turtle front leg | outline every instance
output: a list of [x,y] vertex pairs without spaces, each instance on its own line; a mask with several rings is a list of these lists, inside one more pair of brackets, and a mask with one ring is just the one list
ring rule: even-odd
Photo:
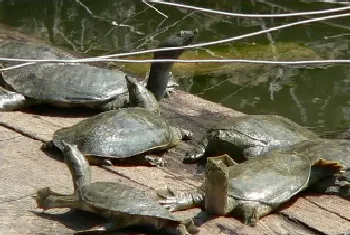
[[204,194],[200,192],[196,191],[190,191],[177,193],[177,194],[168,188],[166,191],[157,190],[157,192],[158,196],[163,199],[158,200],[158,204],[159,203],[164,206],[167,210],[172,211],[186,210],[189,209],[197,207],[204,207]]
[[110,158],[103,157],[99,157],[91,155],[85,155],[85,156],[88,161],[90,165],[105,166],[113,166],[113,165]]
[[155,156],[146,155],[145,158],[146,162],[153,166],[161,167],[165,167],[167,164],[167,162],[163,157]]
[[31,106],[37,103],[39,102],[32,99],[28,98],[27,98],[21,94],[11,91],[9,91],[1,87],[0,88],[0,110],[3,111],[8,111],[17,110]]
[[99,109],[102,111],[116,110],[122,108],[128,107],[129,95],[126,91],[125,93],[120,94],[119,96],[111,100],[105,102],[100,105]]
[[56,208],[77,208],[78,195],[75,194],[69,195],[60,194],[52,191],[48,186],[37,191],[37,195],[33,198],[36,200],[37,206],[39,208],[46,210]]
[[266,148],[262,146],[253,146],[251,147],[247,147],[243,149],[243,155],[246,160],[248,160],[259,156],[267,152],[267,148]]
[[192,163],[197,161],[201,159],[205,156],[206,150],[208,146],[208,140],[206,136],[202,141],[193,147],[193,149],[188,152],[185,156],[183,160],[184,163]]

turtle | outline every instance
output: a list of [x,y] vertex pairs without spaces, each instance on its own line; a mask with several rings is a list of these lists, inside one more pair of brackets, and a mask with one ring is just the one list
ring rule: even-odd
[[[126,74],[122,71],[96,67],[91,65],[79,63],[38,63],[36,64],[2,72],[0,79],[0,110],[4,111],[15,110],[39,104],[46,103],[60,107],[87,107],[97,109],[104,111],[128,106],[127,96],[128,97],[126,85],[124,78]],[[60,49],[54,48],[43,43],[21,40],[11,37],[0,40],[0,49],[2,52],[2,56],[9,58],[36,59],[74,59],[74,56]],[[169,72],[175,62],[166,62],[164,63],[152,63],[147,85],[160,101],[163,97],[169,80]],[[188,45],[194,40],[197,30],[193,31],[181,31],[167,38],[159,47],[175,47]],[[160,51],[154,53],[155,58],[172,59],[177,59],[185,49],[177,49],[179,50]],[[146,86],[146,81],[142,83]]]
[[224,154],[230,155],[238,163],[261,155],[277,147],[283,147],[295,144],[301,141],[309,139],[319,139],[318,135],[305,127],[301,126],[287,118],[276,115],[245,115],[224,120],[220,123],[212,128],[208,129],[203,139],[196,144],[185,156],[183,160],[186,163],[192,163],[197,161],[206,156],[216,156]]
[[321,139],[319,140],[307,140],[291,146],[285,149],[276,149],[272,150],[272,153],[276,153],[280,152],[284,154],[289,154],[296,153],[306,155],[312,158],[316,158],[317,156],[321,156],[328,161],[339,162],[344,168],[344,172],[330,176],[319,182],[311,186],[306,190],[313,192],[329,194],[333,194],[347,198],[349,198],[350,194],[350,140],[344,139]]
[[267,156],[254,158],[239,164],[233,161],[229,155],[225,155],[213,157],[208,157],[205,169],[204,183],[196,190],[176,193],[172,191],[170,195],[158,189],[159,196],[164,197],[158,201],[171,211],[190,209],[190,208],[199,206],[205,209],[206,213],[218,215],[226,215],[231,213],[241,217],[244,223],[252,226],[256,226],[259,219],[275,210],[282,204],[290,200],[295,195],[309,186],[318,182],[343,170],[343,166],[336,161],[328,161],[318,156],[293,153],[270,152]]
[[167,120],[160,116],[158,103],[153,94],[133,78],[126,76],[130,96],[129,100],[132,107],[115,110],[106,111],[95,116],[87,118],[72,126],[59,129],[54,132],[52,141],[43,145],[44,149],[53,146],[63,150],[62,140],[69,144],[77,145],[81,152],[88,157],[90,163],[100,165],[112,165],[111,159],[123,159],[137,155],[142,155],[141,159],[152,165],[163,166],[167,163],[163,158],[147,155],[143,157],[145,154],[168,149],[177,145],[182,140],[193,139],[193,133],[184,129],[170,125]]
[[186,235],[198,233],[198,230],[191,219],[179,219],[160,205],[146,192],[128,185],[115,182],[91,182],[91,171],[90,166],[84,156],[76,146],[62,142],[65,162],[71,172],[74,189],[73,195],[66,195],[54,192],[48,187],[39,189],[34,197],[38,208],[45,210],[56,208],[73,208],[98,214],[108,219],[107,223],[90,229],[78,232],[77,234],[99,234],[111,232],[115,230],[135,225],[154,225],[157,229],[164,228],[175,234]]
[[334,130],[328,130],[322,133],[320,133],[321,138],[332,139],[350,139],[350,128],[348,127],[341,127]]

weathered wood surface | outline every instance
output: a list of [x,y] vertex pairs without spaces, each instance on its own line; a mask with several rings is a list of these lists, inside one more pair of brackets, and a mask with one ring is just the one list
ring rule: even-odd
[[[26,137],[10,129],[0,126],[0,230],[0,234],[12,235],[19,234],[71,234],[76,230],[88,228],[102,220],[98,217],[88,213],[71,210],[60,209],[43,212],[36,208],[36,204],[31,197],[38,188],[50,186],[55,190],[64,193],[72,193],[72,186],[70,174],[67,167],[63,163],[60,154],[45,154],[40,148],[41,142]],[[282,234],[350,234],[350,202],[335,196],[315,196],[304,194],[276,212],[261,219],[256,228],[252,228],[231,217],[225,217],[213,218],[198,209],[177,213],[181,216],[195,215],[195,221],[200,229],[200,234],[269,234],[273,235]],[[92,175],[94,181],[117,181],[136,186],[153,192],[153,188],[162,188],[168,186],[178,190],[190,189],[200,185],[202,177],[202,167],[194,165],[185,165],[181,163],[182,156],[191,146],[191,142],[183,143],[171,150],[165,155],[169,161],[169,166],[165,168],[160,168],[141,166],[134,167],[120,166],[113,166],[115,174],[93,166]],[[162,102],[162,114],[172,122],[187,128],[195,132],[198,140],[208,126],[214,125],[216,121],[234,116],[244,115],[242,113],[222,107],[214,103],[197,98],[184,92],[179,91],[170,99]],[[8,112],[0,112],[0,120],[28,132],[49,140],[56,129],[74,124],[85,117],[95,114],[80,110],[66,110],[50,108],[44,110]],[[138,233],[143,234],[141,229],[127,230],[120,234]]]
[[[25,111],[7,112],[0,112],[0,121],[9,124],[5,127],[0,125],[0,235],[35,234],[71,234],[75,231],[88,228],[97,223],[101,222],[101,218],[88,213],[71,210],[58,209],[45,212],[36,209],[35,201],[31,198],[39,188],[49,186],[54,190],[64,193],[71,193],[73,189],[69,171],[62,161],[62,156],[58,153],[45,153],[40,149],[42,142],[29,138],[7,127],[15,127],[27,133],[31,133],[49,141],[54,131],[62,127],[71,126],[84,118],[97,114],[85,110],[46,108]],[[192,144],[199,139],[206,129],[222,119],[242,115],[242,113],[232,110],[183,92],[179,91],[170,98],[162,103],[162,114],[171,122],[193,131],[196,135],[196,140],[182,143],[165,154],[168,160],[168,167],[160,168],[141,166],[113,166],[113,173],[94,166],[92,170],[92,181],[117,181],[136,186],[154,193],[154,188],[163,188],[167,186],[177,190],[188,190],[200,185],[202,178],[203,167],[199,165],[184,165],[181,161],[186,151],[190,149]],[[350,234],[350,202],[335,196],[313,196],[304,194],[285,205],[277,212],[261,219],[256,228],[252,228],[231,217],[210,217],[199,209],[176,213],[182,216],[195,216],[195,221],[200,229],[200,234],[247,234],[251,235],[266,234],[276,235],[281,234]],[[0,25],[0,35],[11,36],[18,39],[36,41],[35,39],[13,31],[7,27]],[[135,234],[135,230],[127,230],[120,234]],[[136,233],[143,234],[143,230],[138,229]]]

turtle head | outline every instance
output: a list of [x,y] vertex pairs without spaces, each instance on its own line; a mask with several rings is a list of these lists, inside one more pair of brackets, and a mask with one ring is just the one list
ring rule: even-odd
[[205,207],[206,211],[212,214],[224,215],[230,212],[234,209],[235,205],[235,201],[231,198],[228,197],[229,173],[230,166],[234,165],[232,164],[233,160],[228,155],[224,155],[216,157],[208,157],[205,169]]
[[[183,31],[183,30],[176,33],[176,34],[169,37],[163,42],[159,44],[158,48],[175,47],[179,47],[188,45],[192,43],[196,34],[198,33],[198,29],[191,31]],[[174,50],[164,51],[159,51],[154,54],[154,59],[176,59],[183,53],[185,49],[178,49]]]
[[[147,89],[152,92],[157,100],[160,101],[164,96],[166,92],[166,88],[168,87],[169,73],[173,66],[175,62],[153,62],[150,69],[149,76],[147,84]],[[197,29],[193,31],[181,31],[167,38],[164,42],[160,43],[158,48],[181,47],[188,45],[193,42],[194,38],[197,33]],[[178,48],[178,49],[163,51],[158,51],[154,53],[154,59],[165,59],[163,60],[171,59],[175,60],[184,52],[185,48]]]
[[193,139],[193,135],[194,136],[192,132],[188,130],[181,128],[173,126],[169,126],[169,130],[171,137],[171,142],[174,144],[171,146],[175,146],[180,140],[189,140]]
[[129,106],[134,107],[140,107],[145,108],[151,112],[153,112],[159,115],[159,104],[153,94],[149,91],[140,83],[134,78],[131,77],[127,75],[125,77],[129,94]]
[[88,184],[91,182],[91,171],[90,166],[87,160],[83,154],[81,152],[76,145],[71,145],[62,140],[61,142],[63,147],[62,151],[64,156],[64,161],[65,163],[68,167],[71,173],[74,187],[74,190],[76,190],[83,185]]

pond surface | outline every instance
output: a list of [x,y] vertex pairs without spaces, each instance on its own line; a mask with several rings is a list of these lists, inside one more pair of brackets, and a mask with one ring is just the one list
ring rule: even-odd
[[[280,25],[308,20],[322,15],[293,16],[280,18],[254,18],[225,16],[159,4],[155,5],[159,12],[140,1],[120,0],[83,0],[79,1],[67,0],[0,0],[0,23],[14,27],[21,32],[28,33],[59,46],[91,55],[99,55],[149,49],[156,47],[158,43],[170,35],[180,30],[198,29],[197,43],[220,40],[259,31]],[[320,131],[348,124],[350,120],[350,81],[349,64],[337,65],[332,64],[295,66],[287,65],[272,65],[228,63],[224,64],[177,64],[173,69],[182,89],[197,95],[248,114],[278,114],[289,118],[301,124]],[[349,59],[350,17],[341,17],[335,19],[299,25],[251,37],[247,37],[230,43],[198,48],[185,53],[182,59],[232,59],[277,60]],[[329,3],[309,1],[290,1],[204,0],[200,1],[184,0],[180,3],[229,12],[251,14],[277,14],[312,11],[347,6],[337,3]],[[144,77],[147,64],[117,64]],[[334,15],[348,13],[348,11],[331,13]]]

